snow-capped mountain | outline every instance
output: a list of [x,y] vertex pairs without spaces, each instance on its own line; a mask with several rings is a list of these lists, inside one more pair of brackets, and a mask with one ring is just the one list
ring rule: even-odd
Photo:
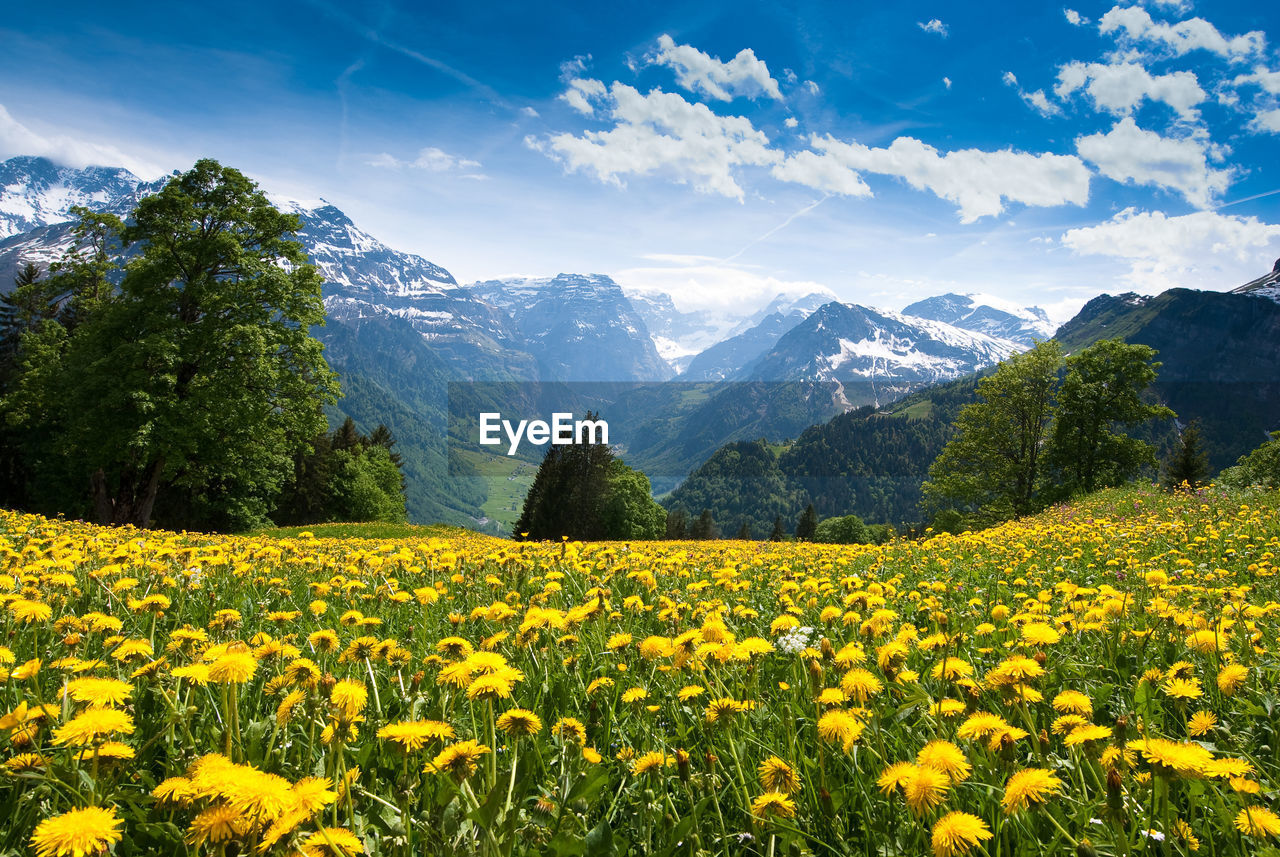
[[848,407],[869,403],[886,403],[915,389],[971,373],[1026,349],[1022,344],[940,322],[857,305],[833,302],[826,304],[780,338],[776,345],[751,368],[750,379],[760,381],[800,381],[839,384]]
[[960,328],[1019,343],[1030,349],[1036,341],[1052,338],[1056,328],[1044,311],[1038,307],[1024,308],[990,295],[950,293],[925,299],[912,304],[903,309],[903,315],[940,321]]
[[1280,302],[1280,259],[1277,259],[1271,271],[1263,276],[1242,285],[1232,290],[1235,294],[1247,294]]
[[81,205],[96,211],[126,212],[136,205],[140,188],[148,188],[142,195],[155,192],[159,185],[146,184],[124,168],[108,167],[92,167],[77,169],[59,166],[42,157],[19,156],[0,162],[0,238],[5,238],[67,220],[71,207]]
[[468,288],[473,295],[509,314],[527,349],[538,362],[541,380],[578,381],[659,381],[671,378],[675,371],[661,358],[644,320],[616,282],[606,275],[559,274],[555,278],[494,280],[471,284]]
[[[297,237],[324,278],[324,299],[331,319],[352,321],[375,315],[391,315],[408,321],[465,378],[487,377],[533,379],[535,363],[523,349],[506,315],[458,286],[451,273],[421,256],[392,249],[357,227],[340,209],[324,201],[315,206],[275,197],[273,204],[300,217],[303,226]],[[73,242],[70,210],[75,204],[127,217],[140,199],[161,189],[166,180],[148,183],[120,168],[92,167],[80,170],[57,166],[44,158],[16,157],[0,164],[2,227],[27,230],[0,240],[0,290],[8,290],[19,267],[30,261],[46,270]]]
[[834,292],[824,289],[799,296],[779,293],[768,303],[752,314],[748,316],[731,329],[729,336],[737,336],[747,332],[759,325],[771,316],[778,315],[787,318],[795,318],[797,322],[806,318],[820,307],[838,299]]
[[724,339],[741,320],[738,315],[720,316],[704,312],[688,312],[679,310],[670,295],[665,293],[624,289],[624,294],[645,324],[660,356],[677,371],[682,371],[694,356],[711,345]]

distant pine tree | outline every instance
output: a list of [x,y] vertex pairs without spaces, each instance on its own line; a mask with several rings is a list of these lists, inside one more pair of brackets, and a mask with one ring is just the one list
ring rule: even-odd
[[334,433],[331,441],[332,450],[346,450],[358,447],[364,439],[356,427],[353,419],[349,415]]
[[683,506],[677,506],[668,513],[666,528],[666,538],[670,540],[682,540],[688,538],[689,514]]
[[692,539],[707,540],[716,539],[720,536],[719,530],[713,519],[712,512],[708,509],[703,509],[697,520],[693,523],[690,529],[689,536]]
[[1181,432],[1178,446],[1171,457],[1165,464],[1163,483],[1167,488],[1177,488],[1185,482],[1193,489],[1204,484],[1209,474],[1208,456],[1202,446],[1198,420],[1192,420]]
[[752,540],[753,538],[750,523],[744,522],[739,529],[736,538],[739,540]]
[[[563,537],[579,540],[628,539],[657,539],[667,532],[667,513],[651,499],[648,478],[617,460],[607,443],[550,445],[539,468],[512,533],[516,539],[554,540]],[[584,419],[595,422],[599,415],[588,412]]]
[[809,504],[800,517],[797,523],[795,536],[797,540],[804,541],[812,541],[817,530],[818,520],[816,512],[813,504]]
[[774,542],[784,541],[786,535],[781,516],[776,516],[772,530],[769,537],[769,541]]

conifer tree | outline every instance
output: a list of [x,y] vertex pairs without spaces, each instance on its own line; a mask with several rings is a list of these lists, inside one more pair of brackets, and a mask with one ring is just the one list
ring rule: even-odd
[[1166,463],[1163,484],[1168,488],[1177,488],[1185,483],[1191,488],[1197,488],[1204,484],[1209,474],[1208,456],[1201,443],[1198,420],[1192,420],[1180,433],[1178,445],[1173,454]]
[[797,540],[804,541],[812,541],[817,529],[818,521],[817,515],[813,504],[809,504],[801,515],[797,523],[795,534]]
[[774,542],[784,541],[787,535],[783,526],[782,518],[779,514],[775,519],[772,530],[769,537],[769,541]]

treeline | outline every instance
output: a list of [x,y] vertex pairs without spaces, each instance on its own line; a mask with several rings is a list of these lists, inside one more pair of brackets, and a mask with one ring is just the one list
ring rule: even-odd
[[[47,273],[28,265],[4,300],[0,349],[0,505],[109,523],[232,532],[263,524],[277,508],[296,516],[306,509],[376,508],[393,514],[396,501],[374,493],[390,494],[389,437],[328,451],[306,464],[327,425],[323,410],[340,396],[338,381],[309,330],[325,321],[320,276],[293,237],[301,225],[297,216],[281,213],[241,172],[203,159],[138,204],[127,220],[78,207],[74,244]],[[328,476],[299,487],[295,476],[310,465]],[[341,497],[317,498],[324,489],[344,492]]]
[[711,510],[705,507],[696,517],[691,517],[683,506],[677,506],[668,512],[665,536],[668,540],[703,540],[729,538],[740,540],[759,540],[764,538],[770,541],[798,540],[832,544],[878,544],[888,541],[895,533],[894,528],[884,524],[867,524],[857,515],[836,516],[820,520],[813,505],[809,504],[796,521],[793,528],[789,528],[782,515],[777,515],[769,528],[764,531],[754,530],[749,522],[745,521],[733,533],[722,532]]
[[400,522],[406,519],[404,481],[400,454],[393,451],[396,441],[385,425],[379,424],[368,436],[360,432],[350,417],[331,433],[322,433],[312,440],[309,449],[295,455],[293,477],[282,492],[271,518],[278,525],[296,525],[336,521],[377,521]]

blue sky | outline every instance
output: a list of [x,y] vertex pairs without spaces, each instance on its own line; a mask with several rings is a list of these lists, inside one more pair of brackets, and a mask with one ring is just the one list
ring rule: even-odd
[[889,9],[867,3],[479,4],[317,3],[139,4],[21,4],[0,23],[0,155],[42,153],[69,164],[112,163],[155,176],[209,155],[244,170],[273,191],[308,200],[326,198],[391,245],[423,254],[465,282],[497,276],[605,272],[631,288],[669,290],[685,307],[732,307],[820,284],[846,300],[893,308],[943,290],[980,291],[1067,315],[1094,293],[1175,287],[1226,289],[1269,270],[1280,249],[1280,10],[1266,3],[906,3]]

